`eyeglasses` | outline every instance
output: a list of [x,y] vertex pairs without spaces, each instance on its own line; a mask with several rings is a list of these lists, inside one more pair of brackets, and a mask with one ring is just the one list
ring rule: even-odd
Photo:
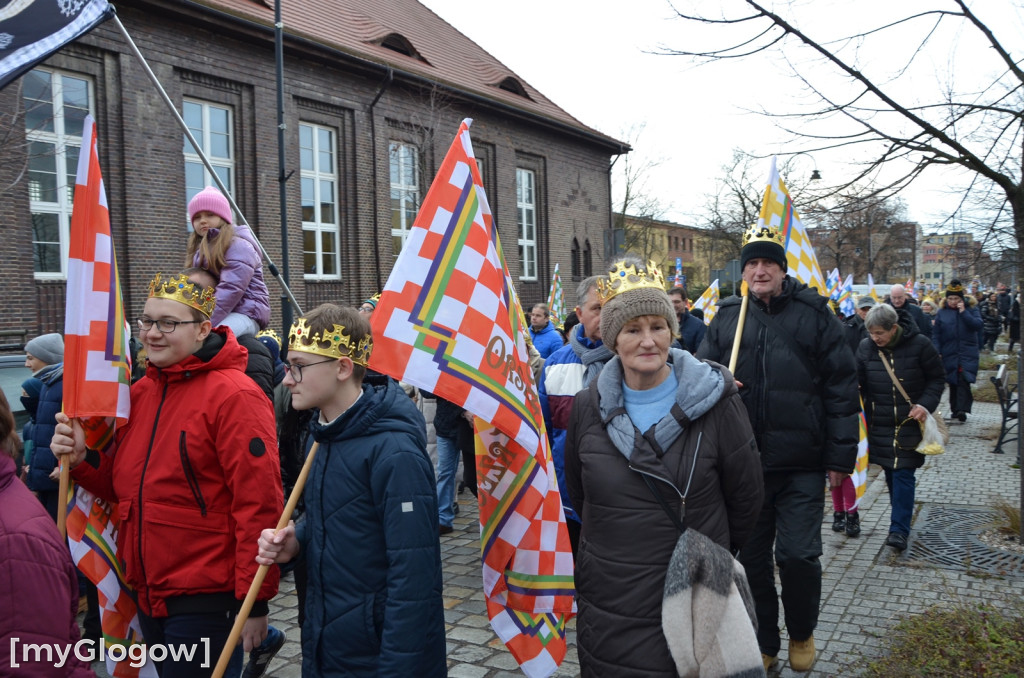
[[294,363],[284,363],[285,367],[292,378],[297,383],[301,383],[302,379],[302,372],[303,368],[330,362],[336,362],[337,359],[327,359],[329,360],[320,361],[303,365]]
[[147,331],[151,330],[155,324],[157,328],[161,333],[166,334],[173,333],[179,324],[198,324],[203,322],[203,320],[182,321],[166,319],[162,318],[157,320],[152,319],[143,316],[137,319],[137,324],[140,330]]

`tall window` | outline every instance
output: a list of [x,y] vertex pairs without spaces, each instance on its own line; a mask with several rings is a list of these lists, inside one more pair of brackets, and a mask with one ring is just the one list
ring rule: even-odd
[[585,246],[583,252],[583,273],[585,277],[593,276],[592,257],[592,250],[589,238],[585,242]]
[[582,270],[581,268],[580,251],[579,241],[574,237],[571,244],[571,273],[573,279],[580,279]]
[[28,153],[27,177],[33,232],[33,255],[35,278],[40,279],[65,279],[69,229],[78,160],[81,148],[84,118],[92,109],[91,83],[85,78],[36,68],[24,76],[23,85]]
[[389,145],[390,187],[392,218],[393,253],[397,256],[400,252],[408,235],[419,207],[420,196],[419,177],[419,149],[414,145],[393,141]]
[[521,280],[536,280],[538,267],[537,260],[537,245],[535,172],[517,167],[516,174],[517,200],[517,218],[519,234],[518,242],[521,265]]
[[[182,116],[189,130],[200,146],[229,192],[233,193],[234,166],[232,113],[230,108],[200,101],[184,100],[182,108]],[[187,138],[183,134],[184,144],[186,203],[206,186],[215,184],[209,172]]]
[[340,278],[339,263],[339,249],[340,231],[337,205],[338,179],[335,146],[335,133],[332,129],[307,123],[299,123],[299,130],[304,269],[306,279],[336,279]]

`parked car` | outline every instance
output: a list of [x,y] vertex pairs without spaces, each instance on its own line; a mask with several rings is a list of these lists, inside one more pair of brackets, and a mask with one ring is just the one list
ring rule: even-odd
[[7,355],[0,355],[0,385],[15,416],[16,428],[19,435],[29,417],[22,404],[20,398],[22,393],[21,384],[32,375],[31,370],[25,366],[25,354],[15,355]]

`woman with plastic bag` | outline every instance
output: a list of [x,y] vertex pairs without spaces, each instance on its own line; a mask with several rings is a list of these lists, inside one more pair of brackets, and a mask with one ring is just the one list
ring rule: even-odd
[[917,451],[922,442],[922,426],[939,404],[943,392],[944,370],[940,357],[930,340],[919,333],[916,322],[904,309],[897,310],[887,304],[880,304],[870,310],[864,320],[870,337],[861,341],[857,354],[859,381],[867,421],[870,461],[883,467],[892,508],[887,545],[901,551],[906,550],[915,497],[915,470],[924,464],[925,456]]

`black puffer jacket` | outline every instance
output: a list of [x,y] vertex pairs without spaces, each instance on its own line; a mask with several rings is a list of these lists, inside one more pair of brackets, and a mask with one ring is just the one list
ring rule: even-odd
[[[734,377],[743,384],[740,394],[747,409],[765,472],[834,470],[850,474],[854,469],[857,451],[860,412],[854,356],[847,344],[843,326],[828,307],[827,298],[787,275],[780,295],[772,299],[770,309],[755,297],[751,296]],[[723,300],[696,357],[725,363],[729,360],[741,305],[739,296]],[[794,354],[788,341],[769,330],[752,316],[767,313],[787,332],[814,368],[815,374],[809,374],[804,361]]]
[[576,396],[568,427],[565,451],[566,480],[572,504],[581,514],[582,528],[576,571],[578,602],[577,639],[582,676],[677,677],[662,628],[661,609],[666,571],[680,532],[649,489],[641,474],[650,476],[673,511],[680,511],[680,496],[685,494],[685,524],[727,548],[739,549],[752,532],[762,503],[763,483],[751,429],[731,375],[723,367],[700,362],[682,350],[672,349],[670,358],[679,386],[671,412],[642,436],[625,412],[622,396],[622,368],[618,356],[607,363],[597,380]]
[[979,302],[979,310],[983,323],[983,330],[986,335],[998,336],[1002,330],[1002,323],[1003,319],[998,308],[997,302],[986,299]]
[[894,345],[880,348],[869,338],[862,341],[857,354],[858,374],[868,428],[869,461],[888,469],[917,468],[924,464],[924,456],[914,450],[921,440],[920,424],[907,418],[911,406],[894,385],[878,352],[883,353],[903,387],[914,403],[919,404],[930,412],[935,410],[941,399],[944,382],[944,371],[940,357],[929,339],[921,335],[912,316],[902,309],[897,309],[898,323],[902,331]]

